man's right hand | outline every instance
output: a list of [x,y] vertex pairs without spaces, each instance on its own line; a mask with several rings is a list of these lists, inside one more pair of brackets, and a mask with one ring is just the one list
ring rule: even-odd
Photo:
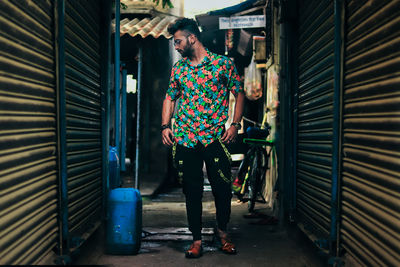
[[168,146],[172,146],[173,144],[174,136],[172,130],[169,128],[167,128],[162,131],[162,141],[164,145]]
[[170,97],[166,96],[163,102],[162,113],[162,117],[161,121],[162,123],[161,127],[162,131],[161,130],[162,140],[163,144],[167,146],[172,146],[173,144],[174,136],[172,131],[170,127],[170,122],[174,109],[175,105],[175,101],[171,101]]

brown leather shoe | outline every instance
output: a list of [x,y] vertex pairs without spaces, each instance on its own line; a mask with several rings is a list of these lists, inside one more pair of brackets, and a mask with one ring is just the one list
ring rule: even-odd
[[232,255],[237,253],[235,246],[230,239],[227,233],[217,230],[216,229],[216,233],[217,237],[219,237],[221,245],[220,249],[225,253],[227,254],[231,254]]
[[202,248],[202,244],[200,243],[192,243],[190,247],[185,253],[186,258],[198,258],[202,256],[202,252],[203,252]]

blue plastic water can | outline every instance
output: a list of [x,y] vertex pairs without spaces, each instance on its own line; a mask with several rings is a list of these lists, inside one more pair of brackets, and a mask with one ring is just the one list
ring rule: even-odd
[[142,200],[139,190],[132,188],[117,188],[110,191],[109,195],[108,204],[106,234],[106,252],[110,254],[125,255],[131,255],[136,254],[139,252],[141,244],[142,222]]
[[109,153],[109,174],[110,188],[113,189],[119,187],[120,187],[121,182],[120,181],[120,164],[116,147],[114,147],[110,146]]

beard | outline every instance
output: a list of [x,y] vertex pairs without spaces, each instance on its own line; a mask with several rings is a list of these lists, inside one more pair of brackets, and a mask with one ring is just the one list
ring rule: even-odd
[[187,45],[181,50],[178,50],[178,51],[181,55],[183,57],[191,57],[192,54],[193,56],[193,51],[192,46],[188,41]]

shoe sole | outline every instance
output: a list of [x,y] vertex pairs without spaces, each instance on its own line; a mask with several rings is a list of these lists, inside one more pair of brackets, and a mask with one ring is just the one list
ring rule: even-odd
[[188,258],[200,258],[202,255],[202,253],[201,253],[198,255],[191,254],[187,253],[185,253],[185,257]]
[[219,246],[219,250],[223,252],[224,254],[231,255],[235,255],[237,254],[237,250],[234,251],[236,252],[228,252],[223,250],[222,247],[222,243],[220,237],[216,234],[215,234],[217,230],[215,228],[214,230],[213,241],[212,241],[218,248]]
[[220,249],[224,254],[231,255],[236,255],[237,253],[236,249],[234,252],[228,252],[220,248]]

